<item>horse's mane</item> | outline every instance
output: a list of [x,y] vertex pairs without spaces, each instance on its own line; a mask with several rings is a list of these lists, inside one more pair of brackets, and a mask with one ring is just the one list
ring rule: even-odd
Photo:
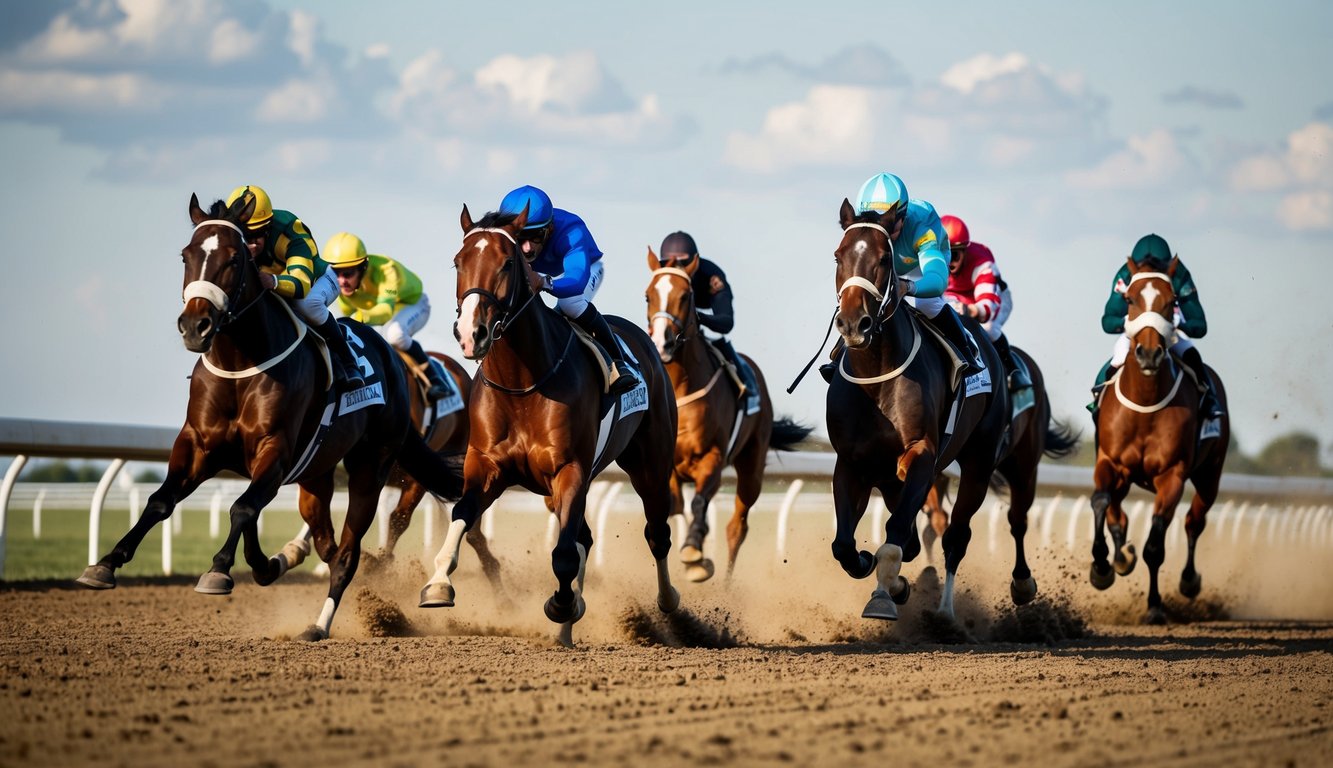
[[881,214],[874,211],[867,211],[857,215],[854,219],[853,223],[868,223],[881,224]]
[[214,201],[211,206],[207,209],[207,213],[210,218],[217,219],[225,219],[228,206],[224,200],[219,199]]
[[503,227],[512,224],[518,214],[491,211],[487,213],[478,221],[474,223],[474,228],[494,228]]

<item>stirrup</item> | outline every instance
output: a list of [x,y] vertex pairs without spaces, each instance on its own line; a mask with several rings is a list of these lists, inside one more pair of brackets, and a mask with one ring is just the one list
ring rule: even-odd
[[618,396],[626,393],[632,390],[640,384],[639,379],[628,365],[620,361],[616,361],[612,364],[617,374],[613,381],[609,384],[609,394]]
[[1033,387],[1031,380],[1022,375],[1021,370],[1015,369],[1008,373],[1007,380],[1007,386],[1012,391],[1017,391]]
[[448,389],[443,384],[435,383],[428,388],[426,394],[429,401],[434,402],[438,401],[449,395]]

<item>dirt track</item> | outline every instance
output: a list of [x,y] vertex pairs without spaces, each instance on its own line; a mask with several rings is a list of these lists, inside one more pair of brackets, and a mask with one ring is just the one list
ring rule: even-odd
[[1333,765],[1333,623],[1215,620],[1227,610],[1220,603],[1173,604],[1174,616],[1191,622],[1147,629],[1133,622],[1142,607],[1141,584],[1097,603],[1075,565],[1037,569],[1045,597],[1018,613],[1004,603],[1005,581],[976,566],[959,597],[959,624],[944,623],[929,610],[939,593],[933,571],[914,570],[914,595],[896,626],[857,619],[870,586],[823,567],[794,591],[781,568],[751,568],[727,590],[720,581],[681,586],[688,612],[668,623],[651,606],[651,567],[640,557],[589,575],[589,616],[577,626],[578,649],[555,648],[540,606],[551,586],[545,562],[507,563],[513,606],[498,602],[478,574],[461,568],[459,608],[430,612],[414,608],[421,566],[402,567],[389,576],[358,578],[327,642],[307,644],[292,640],[316,614],[326,586],[309,575],[263,590],[240,577],[233,596],[212,599],[192,592],[193,579],[131,583],[104,594],[48,584],[0,586],[0,765],[376,765],[707,764],[1080,765]]

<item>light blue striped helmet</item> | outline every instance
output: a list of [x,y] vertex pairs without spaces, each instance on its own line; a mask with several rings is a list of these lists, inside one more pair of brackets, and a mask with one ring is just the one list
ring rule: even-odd
[[546,226],[553,218],[553,208],[552,203],[548,195],[540,189],[532,186],[524,186],[513,190],[506,195],[500,205],[499,213],[516,215],[520,213],[527,207],[528,211],[527,223],[523,226],[525,230],[537,229]]
[[859,194],[857,207],[858,213],[874,212],[882,215],[892,213],[899,217],[905,215],[908,202],[908,192],[902,180],[895,175],[887,173],[879,173],[867,180],[862,186]]

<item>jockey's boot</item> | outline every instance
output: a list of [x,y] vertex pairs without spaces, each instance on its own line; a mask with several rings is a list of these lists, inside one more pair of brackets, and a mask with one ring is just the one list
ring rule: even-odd
[[630,391],[639,385],[639,380],[632,368],[625,362],[622,351],[612,332],[608,323],[595,306],[589,303],[583,313],[575,321],[584,331],[588,333],[604,347],[612,360],[613,374],[609,387],[610,395],[620,395]]
[[339,325],[333,315],[329,314],[324,322],[314,328],[326,343],[332,360],[333,378],[333,386],[336,391],[343,392],[353,391],[366,385],[360,373],[360,369]]
[[1016,358],[1006,336],[1002,333],[993,343],[999,353],[1004,366],[1007,372],[1007,382],[1009,390],[1014,391],[1032,387],[1032,382],[1025,370],[1019,366]]
[[746,373],[748,369],[742,367],[734,348],[726,337],[720,337],[711,341],[714,347],[722,353],[730,368],[729,372],[739,391],[737,399],[743,399],[748,391],[752,389],[754,385],[749,379]]
[[819,367],[819,372],[822,377],[827,383],[831,383],[833,377],[836,371],[838,358],[844,347],[842,338],[838,337],[835,341],[834,345],[830,352],[830,362],[823,364]]
[[1202,361],[1197,347],[1191,347],[1180,355],[1181,361],[1195,372],[1201,397],[1200,406],[1200,412],[1205,419],[1221,417],[1224,413],[1217,398],[1213,383]]
[[1095,421],[1098,410],[1098,404],[1100,395],[1102,391],[1115,369],[1109,359],[1100,370],[1096,378],[1094,385],[1091,390],[1092,396],[1092,400],[1086,407],[1088,411],[1092,414]]
[[977,359],[965,331],[960,318],[953,308],[946,303],[938,314],[930,320],[956,348],[963,360],[964,366],[961,375],[965,378],[981,371],[984,367]]
[[436,365],[432,364],[431,360],[417,341],[413,340],[406,351],[419,368],[424,369],[430,385],[426,393],[429,401],[435,402],[449,395],[450,389]]

